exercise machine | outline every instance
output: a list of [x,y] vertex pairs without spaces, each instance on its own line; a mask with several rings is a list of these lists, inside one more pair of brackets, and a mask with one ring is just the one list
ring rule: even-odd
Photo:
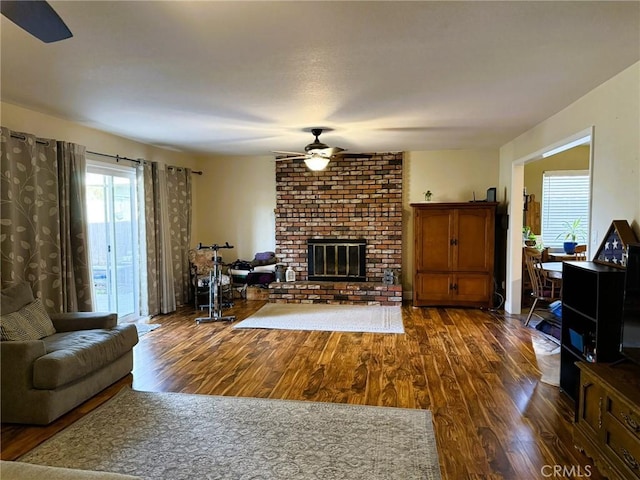
[[204,246],[200,243],[197,247],[198,250],[207,249],[213,251],[212,263],[213,267],[209,271],[209,315],[206,317],[200,317],[196,318],[196,323],[202,323],[218,321],[233,321],[237,318],[231,315],[225,316],[222,313],[223,308],[222,291],[222,274],[221,267],[223,266],[222,259],[218,254],[218,250],[235,248],[226,241],[224,245],[212,244],[214,245]]

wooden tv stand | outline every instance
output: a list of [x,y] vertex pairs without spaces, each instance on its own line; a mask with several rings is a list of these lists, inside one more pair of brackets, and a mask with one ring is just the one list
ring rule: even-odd
[[640,366],[627,362],[615,364],[602,364],[582,362],[577,363],[580,373],[579,394],[573,433],[574,445],[591,457],[603,475],[612,480],[617,479],[623,480],[640,479]]

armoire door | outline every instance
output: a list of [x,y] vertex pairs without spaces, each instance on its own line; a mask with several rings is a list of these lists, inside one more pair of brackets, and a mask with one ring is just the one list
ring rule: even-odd
[[488,209],[466,209],[455,210],[457,230],[455,234],[456,246],[454,253],[454,265],[456,270],[463,271],[486,271],[493,264],[494,248],[494,232],[493,213]]
[[416,260],[416,266],[418,271],[448,271],[452,268],[453,260],[453,252],[451,239],[453,238],[454,226],[454,217],[451,210],[447,209],[432,209],[427,211],[423,211],[417,210],[415,218]]

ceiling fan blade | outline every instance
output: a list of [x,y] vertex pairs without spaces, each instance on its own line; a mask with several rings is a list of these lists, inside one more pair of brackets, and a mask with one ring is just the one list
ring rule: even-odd
[[301,155],[299,156],[292,156],[294,157],[289,156],[285,156],[276,158],[276,161],[287,160],[295,160],[306,159],[309,157],[305,155]]
[[329,158],[347,150],[337,147],[324,147],[326,148],[321,148],[309,150],[307,154],[325,157]]
[[29,33],[42,41],[46,43],[50,43],[62,40],[73,36],[71,32],[64,22],[51,6],[47,2],[42,0],[26,1],[14,1],[2,0],[0,3],[0,11],[4,16]]
[[283,151],[272,151],[272,153],[278,154],[289,155],[304,156],[307,155],[301,152]]
[[333,156],[341,153],[346,151],[347,150],[339,147],[330,147],[326,149],[325,150],[327,155],[329,156]]
[[369,158],[373,156],[375,154],[369,153],[370,154],[362,153],[355,153],[343,152],[336,155],[345,158]]

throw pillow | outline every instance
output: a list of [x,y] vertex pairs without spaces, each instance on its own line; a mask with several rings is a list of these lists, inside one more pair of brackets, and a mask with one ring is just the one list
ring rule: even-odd
[[19,282],[1,290],[0,293],[0,298],[1,312],[4,314],[12,313],[17,311],[30,303],[34,301],[31,285],[25,281],[19,281]]
[[35,299],[34,301],[15,312],[4,315],[0,315],[0,339],[4,341],[37,340],[56,333],[54,326],[40,299]]

